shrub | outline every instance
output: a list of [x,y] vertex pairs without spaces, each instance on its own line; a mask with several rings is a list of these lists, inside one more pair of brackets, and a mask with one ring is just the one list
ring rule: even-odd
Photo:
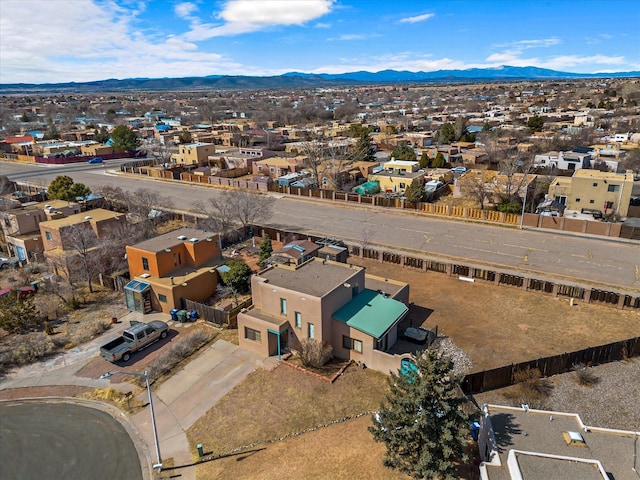
[[573,365],[572,369],[575,373],[577,383],[582,386],[589,387],[596,385],[600,379],[593,373],[592,369],[583,364],[579,363],[574,365]]
[[[181,362],[190,356],[213,338],[212,334],[204,330],[197,330],[186,335],[185,337],[178,341],[154,360],[148,369],[150,382],[153,382],[162,376],[167,374],[176,366]],[[145,382],[144,378],[139,377],[136,382],[142,386]]]
[[10,347],[6,345],[0,353],[0,363],[8,366],[11,365],[18,366],[28,364],[53,353],[57,348],[53,341],[43,332],[37,333],[16,336]]
[[505,397],[512,400],[517,405],[525,404],[532,408],[537,408],[542,409],[546,407],[546,400],[550,395],[554,385],[546,379],[542,378],[540,370],[527,368],[527,369],[514,372],[514,380],[517,384],[505,393]]
[[131,400],[132,395],[122,392],[111,387],[107,387],[106,389],[95,389],[81,395],[81,398],[84,398],[92,400],[96,400],[107,401],[114,404],[123,410],[130,411],[141,406],[140,402],[135,400]]
[[301,340],[298,349],[294,350],[294,352],[300,359],[303,365],[307,367],[312,367],[319,368],[326,364],[333,356],[333,347],[328,342],[322,343],[320,341],[313,339],[307,338]]

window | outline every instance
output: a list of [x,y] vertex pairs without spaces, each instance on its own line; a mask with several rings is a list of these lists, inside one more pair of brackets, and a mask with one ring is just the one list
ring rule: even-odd
[[567,197],[563,195],[556,195],[554,198],[555,201],[563,205],[566,205]]
[[261,343],[261,332],[257,330],[247,327],[245,327],[245,338],[256,342]]
[[343,336],[343,347],[350,350],[354,350],[360,353],[362,353],[363,347],[362,341],[361,340],[353,339],[347,336]]
[[51,232],[47,231],[46,233],[45,231],[45,236],[47,240],[52,241],[52,237]]
[[299,312],[295,312],[295,327],[297,328],[301,328],[302,321],[301,320],[301,313]]
[[270,173],[275,173],[275,169],[274,167],[270,167]]
[[406,188],[406,184],[402,182],[400,182],[399,187],[402,188]]
[[607,191],[610,192],[618,192],[619,190],[620,185],[608,185],[608,187]]
[[148,258],[144,257],[142,257],[142,262],[143,270],[148,271],[149,269],[149,265]]
[[577,198],[575,199],[576,203],[579,203],[581,199],[579,198]]
[[281,313],[281,314],[286,315],[287,311],[287,304],[286,299],[282,298],[280,299]]
[[596,183],[595,181],[592,185],[593,187],[597,187],[598,185],[597,181]]
[[308,326],[308,338],[313,339],[315,338],[315,330],[314,325],[313,323],[309,323]]
[[166,295],[160,294],[158,294],[158,298],[159,302],[166,303],[167,303],[167,299]]
[[595,203],[593,199],[592,198],[589,202],[590,204],[594,204]]
[[262,172],[263,167],[261,166],[262,165],[258,166],[258,171],[261,172]]

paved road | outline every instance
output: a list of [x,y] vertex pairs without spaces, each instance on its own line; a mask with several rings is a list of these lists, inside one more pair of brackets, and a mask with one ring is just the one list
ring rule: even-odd
[[44,479],[86,480],[143,479],[140,462],[135,446],[123,426],[106,412],[75,404],[25,401],[21,402],[0,402],[1,427],[0,432],[0,478],[7,479],[39,480]]
[[[272,217],[268,223],[272,226],[311,234],[331,236],[360,243],[364,239],[369,243],[387,246],[392,248],[410,250],[434,257],[454,258],[499,266],[506,269],[523,270],[549,276],[617,286],[630,291],[640,291],[640,245],[601,238],[593,238],[549,232],[526,230],[460,222],[375,208],[344,206],[331,202],[314,202],[287,197],[278,196]],[[131,191],[144,187],[164,195],[170,194],[177,208],[189,209],[195,201],[224,194],[224,190],[174,183],[111,175],[99,168],[75,171],[71,177],[93,188],[105,184],[114,184]],[[57,166],[55,170],[38,166],[0,162],[0,172],[12,179],[33,181],[47,184],[66,167]]]

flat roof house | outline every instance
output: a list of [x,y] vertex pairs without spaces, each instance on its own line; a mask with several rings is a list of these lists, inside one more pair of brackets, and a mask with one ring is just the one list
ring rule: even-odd
[[22,262],[28,262],[35,259],[43,253],[44,248],[40,230],[40,223],[59,218],[79,213],[81,209],[78,203],[56,200],[28,204],[24,204],[19,208],[15,208],[2,213],[2,222],[0,222],[9,253],[16,256]]
[[408,314],[408,284],[366,275],[363,267],[314,258],[300,265],[276,265],[260,272],[251,278],[253,306],[238,315],[239,346],[267,356],[279,355],[297,346],[302,339],[314,339],[332,344],[334,356],[346,360],[351,359],[362,362],[371,368],[385,372],[399,369],[402,355],[395,355],[389,352],[398,339],[398,323]]
[[126,248],[131,281],[125,287],[125,295],[128,308],[132,311],[148,312],[154,310],[168,313],[175,308],[182,309],[182,298],[203,302],[215,294],[218,283],[218,274],[214,267],[223,264],[218,235],[191,228],[181,228]]
[[637,443],[640,432],[636,432],[586,426],[577,414],[529,409],[525,404],[520,408],[494,405],[483,405],[478,441],[480,460],[480,479],[485,480],[560,480],[569,479],[592,480],[638,480],[635,458],[638,450]]

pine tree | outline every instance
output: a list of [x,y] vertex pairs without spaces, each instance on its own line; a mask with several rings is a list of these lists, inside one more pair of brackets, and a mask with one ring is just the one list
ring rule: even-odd
[[260,245],[259,250],[259,255],[258,264],[262,266],[263,262],[268,259],[271,255],[273,251],[271,240],[268,234],[265,235]]
[[381,409],[373,418],[373,426],[368,428],[376,441],[385,443],[387,450],[383,462],[385,466],[390,467],[419,478],[429,478],[456,479],[456,464],[468,460],[464,450],[469,430],[470,417],[461,410],[461,405],[466,400],[457,396],[456,391],[461,379],[453,374],[454,365],[450,358],[444,356],[437,350],[430,348],[419,356],[413,356],[412,361],[416,368],[404,373],[392,373],[388,380],[390,391],[381,405]]
[[364,129],[360,134],[356,143],[355,149],[351,156],[353,161],[375,161],[376,146],[374,146],[368,130]]

